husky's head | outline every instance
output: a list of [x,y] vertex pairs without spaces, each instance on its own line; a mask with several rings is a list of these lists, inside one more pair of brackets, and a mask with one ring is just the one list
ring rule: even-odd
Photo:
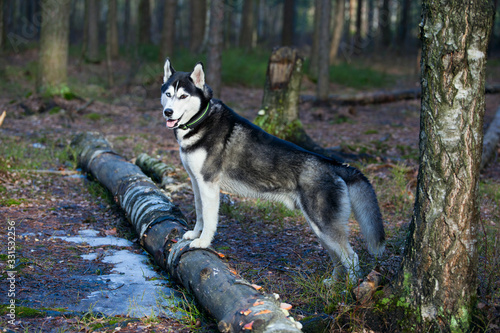
[[207,110],[212,95],[212,91],[205,83],[205,75],[203,69],[203,65],[201,62],[197,63],[192,72],[176,72],[169,61],[168,57],[164,66],[164,73],[163,84],[161,88],[161,103],[163,107],[163,114],[166,120],[166,127],[173,129],[180,127],[185,129],[202,117]]

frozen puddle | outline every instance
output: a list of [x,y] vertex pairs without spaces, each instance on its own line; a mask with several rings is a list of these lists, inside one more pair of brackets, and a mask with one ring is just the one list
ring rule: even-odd
[[[114,264],[111,274],[95,276],[98,280],[102,280],[105,287],[93,292],[76,306],[72,306],[72,310],[100,312],[108,316],[125,315],[136,318],[147,316],[180,317],[179,311],[175,314],[168,309],[178,301],[174,295],[174,291],[167,286],[164,278],[158,274],[147,264],[148,256],[134,253],[126,249],[114,250],[105,251],[105,255],[101,260],[102,262]],[[99,231],[88,229],[80,231],[78,236],[67,237],[59,236],[53,237],[70,242],[81,243],[86,243],[92,246],[114,245],[120,247],[127,247],[133,245],[129,240],[111,236],[97,237]],[[87,260],[96,260],[98,253],[90,253],[81,256]]]

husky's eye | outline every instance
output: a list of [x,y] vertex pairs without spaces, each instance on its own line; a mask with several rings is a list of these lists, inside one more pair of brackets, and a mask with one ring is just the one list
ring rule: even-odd
[[170,93],[166,93],[166,95],[169,99],[171,96],[171,94]]
[[178,98],[183,99],[184,99],[188,97],[188,95],[184,94],[183,94]]

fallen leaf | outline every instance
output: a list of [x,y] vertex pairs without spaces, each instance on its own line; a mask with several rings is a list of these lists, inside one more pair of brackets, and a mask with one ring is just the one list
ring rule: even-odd
[[258,290],[262,289],[262,286],[257,285],[255,284],[251,284],[251,285],[254,289]]
[[117,230],[116,227],[108,230],[106,230],[104,231],[105,235],[115,235],[117,234]]
[[270,313],[273,312],[267,309],[266,309],[264,310],[263,310],[255,314],[256,316],[259,315]]
[[217,252],[217,255],[221,258],[225,258],[225,255],[221,253]]
[[246,316],[252,312],[252,310],[248,309],[246,310],[242,311],[239,313]]
[[249,323],[247,323],[247,324],[243,326],[243,330],[252,330],[252,328],[254,321],[253,321]]
[[262,301],[257,301],[252,305],[255,306],[262,305],[265,303]]
[[292,308],[292,305],[287,303],[281,303],[280,306],[281,309],[284,309],[288,311],[289,310]]

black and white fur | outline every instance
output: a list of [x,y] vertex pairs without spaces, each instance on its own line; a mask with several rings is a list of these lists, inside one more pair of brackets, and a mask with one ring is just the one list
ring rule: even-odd
[[336,266],[332,278],[338,278],[340,262],[347,271],[348,277],[354,283],[359,275],[358,257],[348,242],[348,219],[352,209],[372,254],[379,255],[384,251],[385,235],[381,215],[375,193],[367,178],[357,169],[318,154],[313,153],[271,135],[237,114],[220,101],[212,98],[212,91],[205,83],[205,77],[202,64],[198,63],[191,73],[175,71],[168,58],[165,63],[161,100],[167,127],[173,129],[178,142],[181,160],[191,179],[194,193],[197,219],[194,230],[186,232],[182,238],[192,240],[190,247],[205,248],[210,245],[216,231],[219,206],[219,194],[221,189],[239,195],[280,201],[292,209],[300,208],[311,227],[329,253]]

